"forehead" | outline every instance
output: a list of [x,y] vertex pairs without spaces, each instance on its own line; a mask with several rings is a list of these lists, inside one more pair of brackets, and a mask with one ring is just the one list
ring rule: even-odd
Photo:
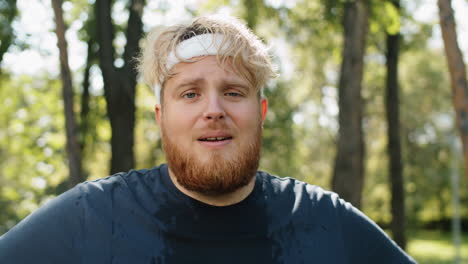
[[215,56],[210,55],[210,56],[195,57],[193,62],[181,62],[175,65],[171,70],[171,76],[167,79],[172,83],[177,84],[197,80],[201,81],[206,80],[233,82],[235,82],[249,87],[247,79],[242,76],[234,70],[232,62],[229,60],[223,63],[218,60]]

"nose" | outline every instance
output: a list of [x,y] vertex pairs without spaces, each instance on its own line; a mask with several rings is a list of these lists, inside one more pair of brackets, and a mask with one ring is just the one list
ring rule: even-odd
[[203,114],[203,118],[208,121],[209,120],[217,121],[225,118],[225,112],[221,100],[218,96],[210,96],[207,101],[207,105]]

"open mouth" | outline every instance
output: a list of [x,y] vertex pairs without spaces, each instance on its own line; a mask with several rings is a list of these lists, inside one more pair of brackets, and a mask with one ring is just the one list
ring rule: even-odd
[[211,142],[218,142],[232,139],[232,137],[205,137],[207,138],[202,138],[198,139],[198,141]]

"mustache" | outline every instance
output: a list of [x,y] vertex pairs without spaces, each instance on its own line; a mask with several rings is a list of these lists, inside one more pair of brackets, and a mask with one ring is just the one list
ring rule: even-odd
[[227,125],[225,121],[219,121],[215,120],[211,122],[210,122],[204,127],[205,129],[218,130],[229,130],[229,128],[228,123]]

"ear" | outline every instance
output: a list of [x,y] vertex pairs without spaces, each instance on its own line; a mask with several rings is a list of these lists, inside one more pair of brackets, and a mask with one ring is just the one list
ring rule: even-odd
[[156,104],[155,109],[155,119],[159,127],[160,126],[161,128],[161,115],[162,111],[161,106],[160,104]]
[[268,102],[266,98],[262,98],[260,103],[261,105],[261,113],[262,123],[263,123],[266,117],[266,116],[268,109]]

